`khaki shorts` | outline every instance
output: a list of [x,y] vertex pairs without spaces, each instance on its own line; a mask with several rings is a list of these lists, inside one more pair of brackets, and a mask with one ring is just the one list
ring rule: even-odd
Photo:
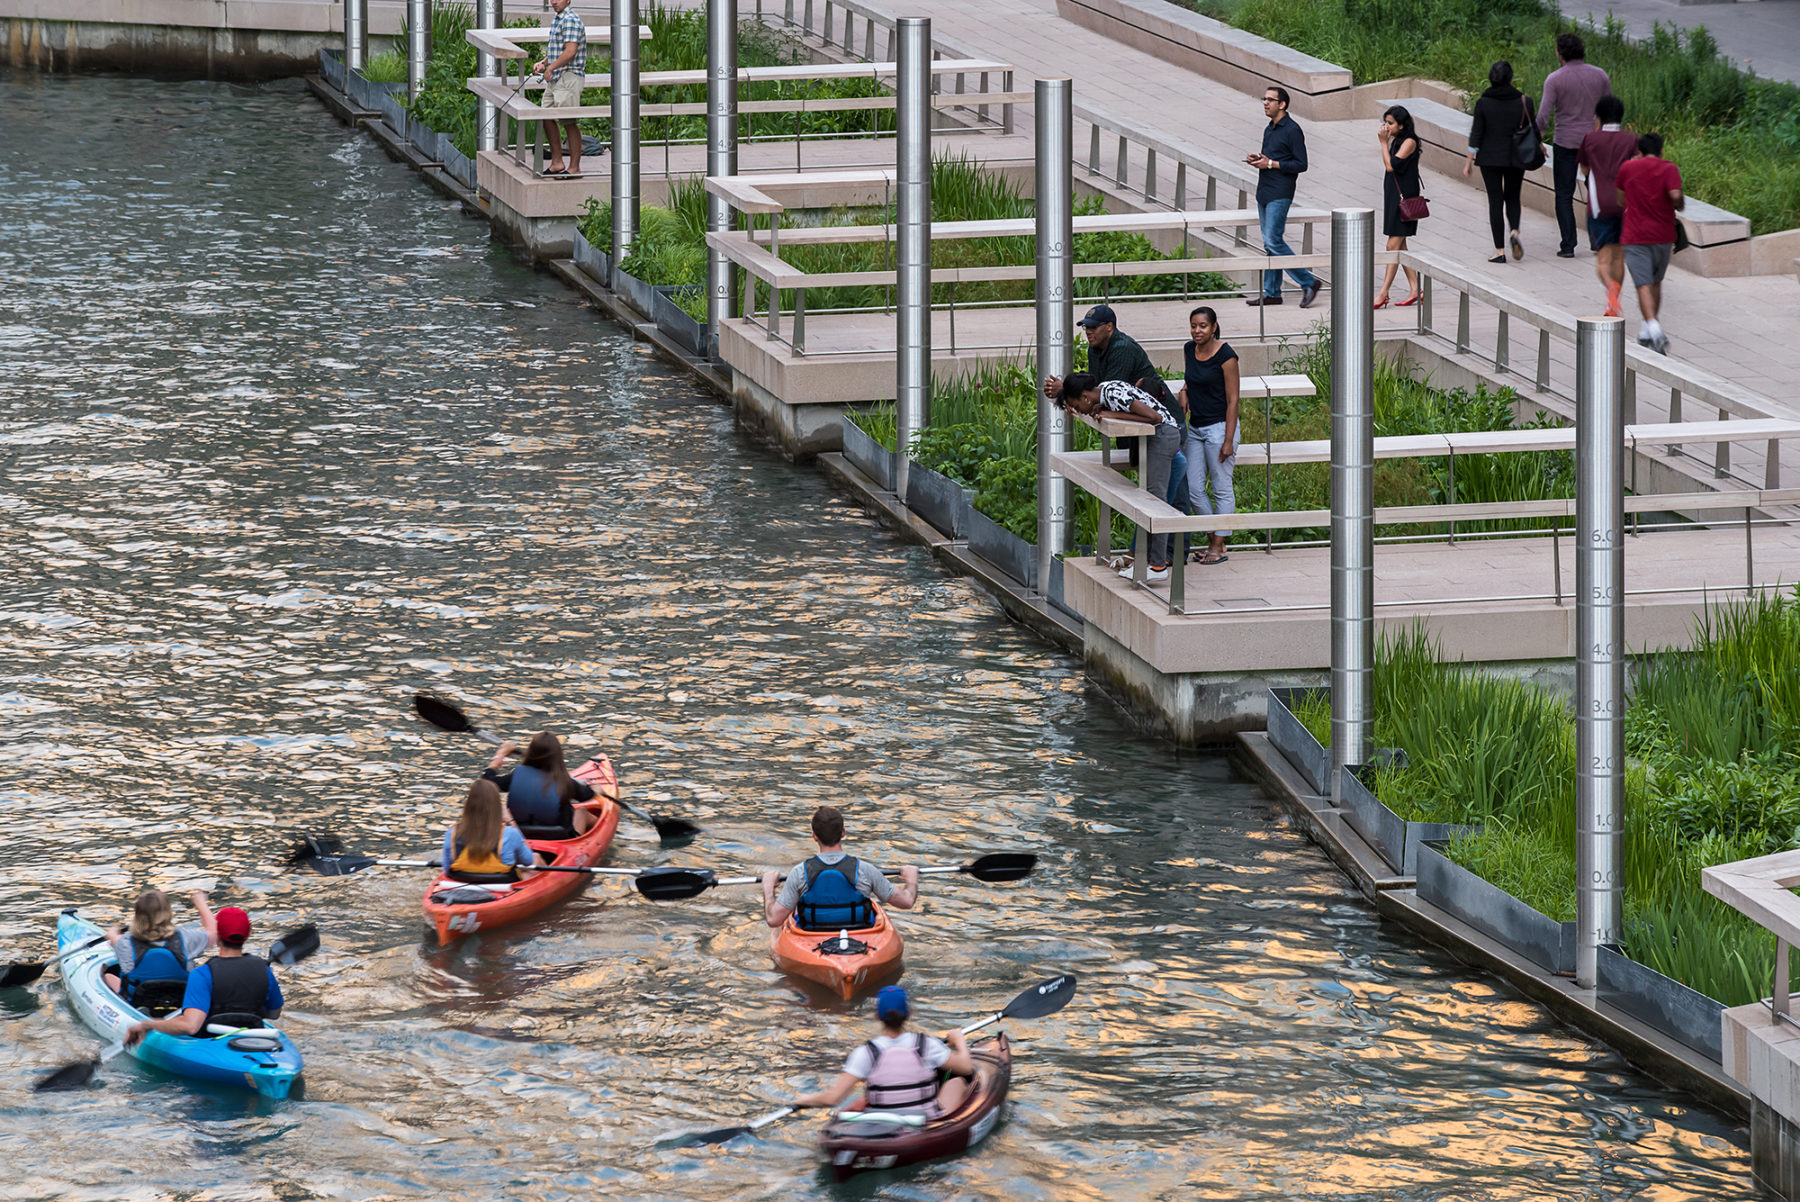
[[585,76],[566,69],[559,78],[549,83],[544,92],[541,104],[545,107],[559,108],[580,106]]

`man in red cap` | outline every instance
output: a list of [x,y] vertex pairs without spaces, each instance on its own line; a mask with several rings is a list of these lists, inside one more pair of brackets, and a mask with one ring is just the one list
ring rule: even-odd
[[253,1027],[278,1016],[285,1003],[278,982],[265,960],[242,951],[252,927],[247,913],[239,907],[223,907],[215,915],[219,944],[218,955],[189,973],[181,1010],[167,1018],[143,1021],[133,1024],[126,1033],[126,1042],[134,1044],[150,1031],[189,1036],[200,1034],[209,1022],[237,1027]]

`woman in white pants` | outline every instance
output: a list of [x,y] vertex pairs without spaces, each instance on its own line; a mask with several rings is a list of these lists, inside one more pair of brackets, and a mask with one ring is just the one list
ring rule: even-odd
[[[1185,382],[1179,398],[1186,412],[1183,447],[1186,458],[1190,501],[1196,513],[1225,515],[1236,511],[1232,477],[1238,433],[1240,366],[1236,352],[1220,339],[1217,315],[1211,307],[1199,306],[1190,313],[1191,340],[1183,346]],[[1231,531],[1213,531],[1207,549],[1196,553],[1200,564],[1213,565],[1227,562],[1226,544]]]

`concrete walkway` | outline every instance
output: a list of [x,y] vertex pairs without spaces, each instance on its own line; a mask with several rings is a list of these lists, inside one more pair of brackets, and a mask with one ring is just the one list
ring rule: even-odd
[[1721,54],[1764,77],[1800,83],[1800,0],[1744,0],[1740,2],[1686,4],[1671,0],[1611,0],[1593,5],[1584,0],[1564,0],[1562,10],[1566,15],[1603,24],[1608,14],[1624,23],[1628,37],[1648,39],[1655,24],[1674,25],[1686,30],[1704,25],[1718,43]]
[[[1138,128],[1216,158],[1237,161],[1259,148],[1263,119],[1259,95],[1240,91],[1088,31],[1058,16],[1054,0],[987,0],[976,6],[944,0],[910,0],[899,12],[932,17],[934,40],[947,52],[979,51],[1017,64],[1023,78],[1067,72],[1074,79],[1076,99],[1115,112]],[[1666,282],[1662,321],[1672,340],[1671,355],[1687,359],[1743,386],[1775,414],[1800,417],[1800,282],[1792,275],[1709,280],[1675,268]],[[1487,203],[1478,183],[1427,171],[1425,189],[1434,213],[1411,246],[1453,257],[1463,263],[1473,278],[1525,292],[1552,308],[1597,313],[1604,298],[1585,244],[1572,261],[1555,258],[1558,235],[1554,217],[1525,209],[1521,228],[1528,255],[1522,262],[1488,266]],[[1310,168],[1300,181],[1299,204],[1380,208],[1382,175],[1374,121],[1343,121],[1306,124]],[[1222,313],[1227,336],[1250,327],[1255,314],[1241,307]],[[1769,8],[1800,13],[1800,0],[1764,0]],[[1634,336],[1638,321],[1634,304],[1626,312]],[[1030,122],[1029,105],[1018,120]]]

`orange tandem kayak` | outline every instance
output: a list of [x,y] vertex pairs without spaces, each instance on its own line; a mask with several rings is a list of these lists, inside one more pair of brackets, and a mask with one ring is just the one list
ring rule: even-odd
[[798,927],[792,917],[772,936],[772,951],[777,968],[819,984],[848,1002],[857,992],[870,990],[898,976],[902,968],[903,940],[879,905],[871,901],[876,916],[873,927],[835,932],[807,931]]
[[[535,914],[569,897],[589,882],[589,873],[536,873],[528,880],[510,885],[474,885],[441,876],[426,890],[423,906],[425,916],[435,930],[441,947],[463,935],[504,926]],[[586,782],[601,796],[579,807],[596,812],[598,820],[590,830],[577,838],[562,840],[528,839],[529,845],[556,866],[593,867],[606,852],[617,830],[621,808],[604,796],[619,793],[613,766],[605,755],[596,756],[571,773],[574,779]]]

